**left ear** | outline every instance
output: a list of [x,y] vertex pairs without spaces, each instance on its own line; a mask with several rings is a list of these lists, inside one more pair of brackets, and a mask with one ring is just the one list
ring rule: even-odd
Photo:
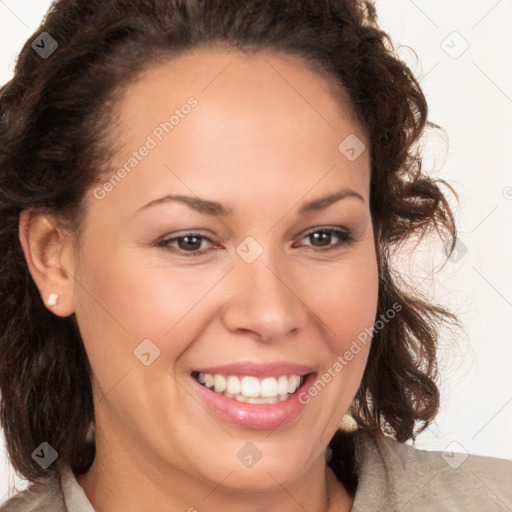
[[[67,317],[74,313],[74,289],[75,285],[74,270],[73,237],[59,229],[51,217],[46,214],[29,209],[25,209],[21,212],[19,224],[19,238],[31,276],[39,290],[44,304],[55,314],[62,317]],[[54,299],[52,304],[50,297]],[[54,294],[58,296],[57,300]]]

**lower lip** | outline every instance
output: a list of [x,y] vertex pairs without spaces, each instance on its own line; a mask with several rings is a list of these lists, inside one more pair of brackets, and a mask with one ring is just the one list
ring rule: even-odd
[[274,429],[288,424],[298,417],[306,405],[299,401],[299,394],[313,383],[316,374],[309,374],[304,380],[303,384],[295,393],[285,400],[271,404],[251,404],[228,398],[209,389],[198,382],[194,377],[190,376],[193,386],[216,416],[223,420],[244,428],[264,430]]

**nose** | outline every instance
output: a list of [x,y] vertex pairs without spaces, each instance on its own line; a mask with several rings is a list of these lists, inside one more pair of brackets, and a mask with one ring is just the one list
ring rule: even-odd
[[276,341],[299,331],[306,325],[310,312],[302,290],[300,284],[286,264],[277,265],[275,258],[271,260],[265,251],[259,258],[250,264],[240,260],[236,262],[235,269],[230,273],[231,285],[234,292],[230,294],[223,309],[223,323],[230,332],[236,333],[249,332],[259,341],[270,342]]

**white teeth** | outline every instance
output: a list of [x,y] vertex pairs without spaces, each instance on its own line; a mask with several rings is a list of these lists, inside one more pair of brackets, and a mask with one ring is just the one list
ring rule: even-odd
[[241,394],[247,397],[260,397],[260,383],[256,377],[249,377],[247,376],[242,378],[241,385]]
[[204,385],[209,388],[213,386],[215,381],[215,379],[213,375],[209,374],[205,374],[204,377],[204,381],[205,379]]
[[216,374],[214,377],[214,380],[215,392],[220,393],[221,393],[225,391],[227,387],[227,383],[225,377],[221,375]]
[[237,377],[231,376],[230,375],[227,379],[227,392],[233,395],[239,394],[241,391],[241,385],[240,381]]
[[303,378],[299,375],[281,376],[279,378],[271,377],[266,377],[262,379],[252,376],[245,376],[241,379],[235,376],[226,376],[218,374],[198,373],[197,380],[202,384],[220,394],[244,402],[257,404],[262,403],[273,403],[287,399],[289,395],[295,393],[302,383]]
[[275,378],[271,377],[272,378],[264,378],[261,382],[261,396],[264,397],[276,397],[277,394],[278,396],[277,382]]
[[248,397],[247,402],[253,404],[270,404],[275,403],[279,401],[279,397],[269,397],[267,398],[249,398]]
[[279,395],[286,395],[288,392],[288,380],[286,376],[281,376],[277,381],[277,390]]
[[296,390],[300,385],[300,376],[296,375],[292,375],[288,380],[288,393],[294,393]]

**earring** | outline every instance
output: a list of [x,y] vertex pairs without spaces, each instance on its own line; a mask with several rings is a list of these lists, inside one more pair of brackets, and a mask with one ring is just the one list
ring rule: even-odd
[[50,294],[47,301],[47,305],[50,307],[55,306],[58,302],[59,299],[59,295],[55,293],[51,293],[53,294]]

